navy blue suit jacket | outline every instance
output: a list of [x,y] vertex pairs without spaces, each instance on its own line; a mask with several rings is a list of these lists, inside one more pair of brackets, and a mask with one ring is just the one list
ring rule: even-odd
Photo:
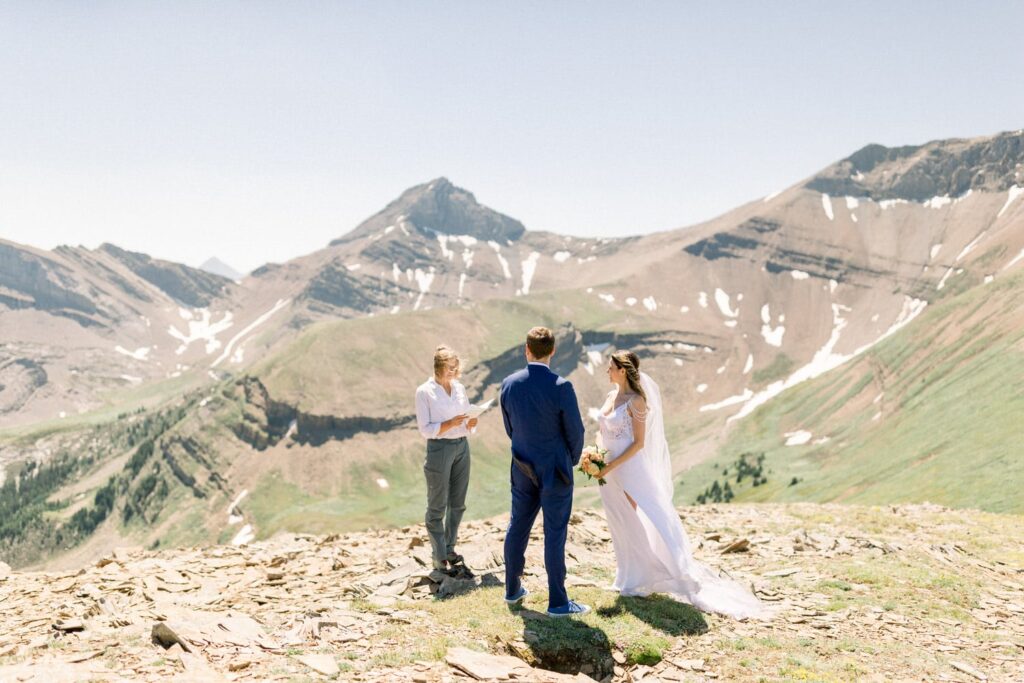
[[536,476],[535,483],[544,488],[572,485],[574,468],[579,461],[584,444],[584,429],[575,392],[571,383],[541,364],[531,364],[507,377],[501,385],[500,402],[506,431],[512,442],[511,446],[513,458],[527,464]]

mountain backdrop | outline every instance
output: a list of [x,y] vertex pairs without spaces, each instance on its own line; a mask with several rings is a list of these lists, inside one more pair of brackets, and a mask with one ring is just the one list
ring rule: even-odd
[[[630,348],[662,386],[679,503],[743,501],[931,502],[1002,512],[1023,511],[1024,374],[1024,131],[896,148],[870,145],[780,192],[748,203],[706,223],[638,237],[592,239],[534,231],[442,177],[407,190],[385,208],[316,252],[240,275],[214,258],[198,269],[108,245],[41,250],[0,240],[0,556],[14,566],[74,566],[118,546],[246,542],[282,531],[337,532],[409,524],[423,516],[422,442],[414,426],[412,391],[430,372],[433,347],[444,341],[460,351],[472,400],[495,397],[501,378],[521,365],[525,330],[538,323],[558,330],[555,370],[574,381],[591,438],[596,410],[608,388],[603,369],[612,350]],[[507,508],[507,440],[494,412],[473,439],[474,470],[469,505],[473,517],[493,515]],[[596,501],[593,487],[579,487],[580,505]]]

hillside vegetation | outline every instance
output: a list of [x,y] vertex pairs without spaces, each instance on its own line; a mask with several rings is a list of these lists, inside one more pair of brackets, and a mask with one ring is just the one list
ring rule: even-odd
[[[737,424],[716,458],[683,475],[682,496],[688,503],[718,480],[720,489],[728,481],[737,501],[821,501],[883,503],[930,501],[945,505],[1003,512],[1024,512],[1024,364],[1024,272],[939,300],[910,325],[842,367],[783,393]],[[749,462],[764,454],[764,482],[755,486],[752,475],[737,483],[744,454]],[[786,446],[787,439],[805,442]]]

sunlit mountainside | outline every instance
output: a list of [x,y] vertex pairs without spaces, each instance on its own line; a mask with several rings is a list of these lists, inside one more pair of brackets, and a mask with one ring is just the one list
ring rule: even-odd
[[[109,246],[42,250],[0,241],[0,464],[4,469],[0,555],[13,565],[72,566],[118,545],[169,546],[266,538],[280,530],[329,532],[408,524],[423,516],[422,442],[413,424],[412,390],[429,374],[432,348],[445,341],[462,352],[471,398],[492,398],[503,376],[521,365],[524,330],[543,323],[559,331],[555,369],[574,381],[592,435],[594,414],[608,388],[603,370],[611,349],[632,348],[662,387],[680,502],[690,504],[714,486],[738,499],[880,502],[922,501],[1018,513],[1022,502],[1009,491],[1024,483],[1019,457],[1024,249],[1024,132],[987,137],[896,148],[871,145],[775,195],[747,203],[707,223],[638,237],[589,239],[532,231],[443,178],[411,188],[377,214],[315,253],[259,268],[238,280]],[[470,513],[479,518],[507,508],[507,441],[494,412],[474,439]],[[594,490],[580,488],[580,504],[594,502]]]

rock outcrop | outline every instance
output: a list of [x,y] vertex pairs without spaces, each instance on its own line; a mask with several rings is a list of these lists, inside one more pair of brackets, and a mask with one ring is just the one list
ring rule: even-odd
[[809,189],[837,196],[867,197],[876,200],[899,199],[921,202],[937,197],[958,197],[970,190],[997,192],[1009,190],[1010,186],[1024,184],[1021,169],[1024,164],[1024,130],[978,139],[933,141],[924,145],[889,148],[878,144],[868,145],[819,174],[806,184]]

